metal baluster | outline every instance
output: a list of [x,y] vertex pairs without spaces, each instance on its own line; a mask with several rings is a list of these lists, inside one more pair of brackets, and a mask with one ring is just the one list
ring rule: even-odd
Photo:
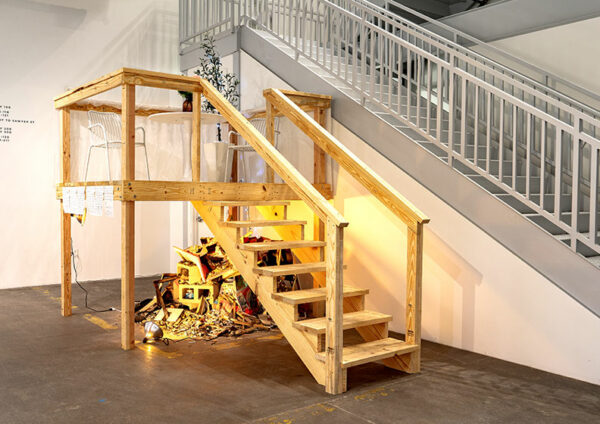
[[474,134],[474,163],[478,168],[478,155],[479,123],[479,85],[475,85],[474,94],[475,98],[474,99],[474,124],[473,128]]
[[442,137],[443,105],[443,88],[442,67],[441,62],[437,64],[437,107],[436,116],[437,120],[436,125],[436,137],[439,143],[442,144]]
[[462,158],[466,159],[466,131],[467,109],[467,105],[466,101],[467,95],[467,81],[464,75],[461,78],[461,154]]
[[541,121],[540,138],[541,142],[540,151],[541,160],[540,167],[540,206],[543,211],[544,208],[545,181],[546,159],[546,131],[547,121]]
[[448,77],[449,89],[448,99],[449,109],[448,142],[448,164],[452,167],[452,161],[454,154],[454,129],[455,97],[454,84],[455,86],[454,63],[454,57],[452,54],[450,57],[450,67],[448,71],[449,79]]
[[358,59],[358,47],[357,49],[358,40],[357,33],[359,29],[359,25],[357,22],[356,25],[353,25],[352,38],[353,43],[352,46],[353,57],[352,64],[352,84],[355,88],[359,88],[356,82],[357,67]]
[[403,49],[402,45],[398,43],[397,46],[397,67],[398,89],[398,103],[396,111],[397,115],[401,116],[402,89],[403,73]]
[[533,118],[531,114],[527,112],[526,117],[527,120],[526,125],[526,144],[527,142],[526,151],[526,163],[525,192],[526,199],[530,199],[531,171],[531,155],[532,133],[532,126],[531,122]]
[[491,147],[491,137],[492,117],[491,113],[492,109],[492,96],[491,91],[488,91],[487,96],[487,114],[486,121],[487,119],[486,136],[486,172],[490,173]]
[[554,215],[556,220],[560,220],[560,216],[562,195],[562,131],[558,125],[556,126],[555,149],[555,187],[554,210]]
[[341,14],[337,13],[339,17],[337,21],[337,47],[338,45],[337,52],[337,74],[339,78],[341,75],[341,61],[342,51],[341,47],[342,43],[341,44],[342,34],[342,24],[343,20]]
[[[320,25],[315,25],[315,15],[313,7],[314,3],[313,0],[308,0],[310,5],[310,14],[309,31],[309,35],[310,41],[309,39],[310,57],[314,56],[313,55],[313,48],[314,44],[316,44],[317,50],[316,55],[317,63],[319,60],[319,45],[318,43],[313,43],[313,38],[316,38],[317,31],[320,31]],[[319,10],[317,7],[317,16],[319,16]]]
[[412,74],[412,57],[413,53],[408,47],[406,48],[407,54],[407,74],[406,81],[407,81],[406,85],[407,89],[406,114],[406,118],[410,123],[411,113],[411,96]]
[[371,35],[369,51],[370,55],[370,71],[371,75],[370,78],[369,91],[369,95],[371,98],[375,98],[375,64],[376,60],[375,53],[375,40],[377,33],[371,30]]
[[361,81],[360,85],[361,93],[361,102],[364,106],[365,100],[365,91],[367,71],[367,56],[366,52],[367,48],[367,41],[366,43],[367,33],[364,18],[365,15],[363,15],[363,21],[361,27],[360,47],[361,53]]
[[572,172],[572,186],[571,225],[572,238],[571,239],[571,247],[576,252],[578,227],[579,207],[579,202],[580,158],[580,143],[578,131],[574,131],[572,134],[573,169]]
[[517,107],[513,103],[512,128],[512,136],[513,138],[512,143],[513,147],[512,154],[512,187],[514,191],[516,191],[517,161]]
[[417,94],[416,99],[416,124],[419,129],[420,127],[420,123],[421,115],[420,111],[421,101],[420,102],[421,96],[420,94],[421,90],[421,69],[422,57],[418,56],[416,57],[417,71],[416,94]]
[[590,146],[590,200],[590,225],[589,229],[590,231],[589,237],[592,243],[597,243],[597,233],[598,235],[597,226],[598,202],[597,194],[598,188],[598,149],[591,145]]
[[380,97],[379,99],[380,103],[384,104],[383,98],[385,74],[385,68],[384,47],[383,49],[385,39],[383,33],[378,33],[378,40],[377,47],[379,59],[379,83]]
[[504,123],[505,105],[505,101],[502,97],[500,100],[500,106],[499,129],[499,169],[498,173],[500,182],[503,182],[503,171],[504,149]]
[[431,69],[432,67],[432,63],[430,59],[427,59],[427,99],[426,122],[426,130],[427,134],[430,134],[431,113],[432,103],[431,99],[432,73]]
[[389,62],[389,66],[388,71],[389,71],[388,80],[389,87],[388,88],[388,105],[391,110],[393,110],[393,82],[394,64],[394,60],[393,56],[394,52],[393,48],[392,39],[387,37],[387,42]]

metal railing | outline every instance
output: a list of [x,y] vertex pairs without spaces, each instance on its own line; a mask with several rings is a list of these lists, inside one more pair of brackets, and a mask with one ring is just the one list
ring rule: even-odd
[[[600,95],[526,61],[504,50],[494,46],[468,34],[392,0],[383,0],[380,7],[367,0],[354,0],[358,3],[390,18],[421,31],[430,36],[434,34],[439,37],[441,42],[447,42],[443,39],[453,42],[447,44],[447,48],[455,48],[478,61],[524,82],[529,84],[534,88],[545,93],[558,98],[562,101],[582,109],[598,118],[598,113],[597,109],[600,105]],[[412,23],[411,18],[416,21],[426,21],[428,26],[426,30],[417,22]],[[400,9],[404,16],[400,17],[391,10]],[[519,69],[516,73],[512,68]],[[495,56],[499,60],[492,60]]]
[[[556,233],[566,233],[573,250],[580,250],[581,244],[598,251],[598,164],[600,113],[501,65],[485,61],[469,50],[397,16],[393,16],[359,0],[181,0],[185,27],[181,37],[184,44],[203,34],[234,30],[237,25],[247,23],[273,36],[357,91],[365,105],[375,105],[399,119],[427,140],[427,148],[436,149],[450,166],[467,168],[469,173],[479,175],[512,195],[557,227]],[[198,21],[196,27],[184,11],[202,9],[212,12],[212,18]]]

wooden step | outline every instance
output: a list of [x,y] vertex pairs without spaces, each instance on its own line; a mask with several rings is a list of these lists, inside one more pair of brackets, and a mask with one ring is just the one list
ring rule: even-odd
[[308,222],[301,220],[248,220],[246,221],[220,221],[220,225],[227,227],[247,228],[254,227],[282,226],[297,225],[304,225]]
[[[377,312],[364,310],[365,311],[360,311],[343,314],[343,330],[354,328],[384,323],[388,322],[392,320],[392,316],[390,315]],[[299,321],[293,323],[295,328],[314,334],[325,334],[327,322],[327,317],[319,317],[321,318],[316,318]]]
[[255,267],[253,270],[256,274],[271,277],[289,275],[303,274],[317,272],[321,272],[326,270],[326,266],[325,262],[316,262],[314,263],[303,263],[273,266]]
[[[272,298],[283,303],[294,305],[322,301],[326,301],[327,290],[324,286],[323,288],[316,288],[276,293],[272,293]],[[370,292],[368,289],[357,288],[350,286],[344,286],[343,292],[343,296],[348,297],[366,295]]]
[[230,207],[257,206],[289,206],[291,202],[285,201],[207,201],[204,203],[211,206]]
[[[391,338],[386,338],[380,340],[344,347],[343,352],[342,367],[347,368],[392,357],[396,355],[409,353],[419,349],[419,345],[413,345],[397,339]],[[326,362],[326,352],[320,352],[315,355],[319,361]]]
[[291,249],[299,248],[318,247],[322,247],[326,246],[326,242],[322,241],[304,240],[293,240],[291,241],[271,241],[267,242],[247,243],[242,243],[237,245],[238,249],[242,250],[251,251],[266,251],[270,250]]

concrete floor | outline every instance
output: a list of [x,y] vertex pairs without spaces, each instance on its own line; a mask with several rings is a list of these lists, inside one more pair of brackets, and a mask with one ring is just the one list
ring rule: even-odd
[[[329,396],[313,379],[281,334],[277,332],[251,334],[239,339],[221,339],[215,343],[185,341],[168,346],[136,344],[136,349],[126,352],[119,348],[118,312],[97,314],[84,309],[82,291],[73,286],[74,316],[63,319],[59,313],[59,286],[1,290],[2,341],[0,347],[0,423],[152,423],[157,422],[192,423],[357,423],[600,423],[600,387],[433,343],[423,343],[423,373],[409,376],[374,363],[349,369],[349,391],[342,396]],[[119,281],[85,283],[90,292],[90,307],[119,307]],[[137,281],[136,297],[140,299],[152,296],[152,286],[148,279]],[[138,341],[143,335],[138,327]]]

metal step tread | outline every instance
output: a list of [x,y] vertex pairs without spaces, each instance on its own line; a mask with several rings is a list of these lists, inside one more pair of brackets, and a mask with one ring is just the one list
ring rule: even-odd
[[243,221],[220,221],[220,225],[227,227],[236,227],[240,228],[257,227],[278,226],[301,225],[306,225],[307,222],[303,220],[247,220]]
[[247,201],[207,201],[203,203],[213,206],[233,207],[244,206],[289,206],[291,202],[285,201],[254,201],[251,200]]
[[[323,288],[316,288],[283,292],[277,293],[273,293],[271,297],[275,300],[288,304],[294,305],[322,301],[326,301],[327,290],[324,286]],[[348,297],[366,295],[369,293],[369,289],[363,289],[345,285],[343,289],[343,296]]]
[[323,241],[305,240],[292,240],[290,241],[274,241],[250,243],[241,243],[237,245],[237,249],[248,251],[264,251],[286,249],[304,248],[317,247],[324,247],[327,243]]
[[[343,349],[342,367],[346,368],[380,360],[392,357],[396,355],[410,353],[419,350],[419,345],[410,344],[400,340],[392,338],[383,339],[345,347]],[[316,358],[325,363],[326,357],[326,352],[318,352]]]
[[253,270],[256,274],[271,277],[289,275],[303,274],[317,272],[322,272],[326,270],[326,266],[325,262],[317,262],[313,263],[307,263],[293,264],[269,266],[259,267],[255,267]]
[[[386,323],[392,320],[392,316],[374,311],[363,310],[363,311],[352,312],[343,314],[343,330],[378,324]],[[294,322],[293,326],[298,329],[314,334],[324,334],[326,330],[328,318],[326,317],[320,317]]]

